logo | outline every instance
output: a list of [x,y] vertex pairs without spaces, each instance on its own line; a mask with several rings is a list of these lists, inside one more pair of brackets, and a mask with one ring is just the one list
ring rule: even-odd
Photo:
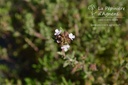
[[124,17],[121,15],[123,11],[125,11],[126,8],[122,6],[105,6],[107,5],[103,6],[97,6],[93,4],[92,4],[88,6],[88,9],[91,15],[91,17],[89,16],[88,18],[96,18],[97,22],[92,24],[91,26],[95,27],[104,26],[111,26],[109,27],[116,26],[120,26],[120,24],[119,23],[115,23],[120,19]]

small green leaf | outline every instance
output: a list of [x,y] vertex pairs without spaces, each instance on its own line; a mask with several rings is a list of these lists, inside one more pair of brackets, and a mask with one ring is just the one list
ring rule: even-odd
[[69,61],[65,61],[63,65],[63,67],[67,67],[70,63]]
[[60,55],[65,56],[65,53],[63,52],[56,52]]

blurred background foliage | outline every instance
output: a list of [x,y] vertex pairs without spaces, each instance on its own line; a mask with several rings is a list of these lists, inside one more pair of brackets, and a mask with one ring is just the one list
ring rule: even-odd
[[[107,0],[0,0],[0,85],[128,85],[128,25],[128,9],[127,11],[128,5],[128,0],[113,0],[115,1]],[[60,27],[64,28],[63,29],[76,35],[76,38],[71,45],[70,51],[66,53],[71,56],[73,52],[77,60],[84,63],[84,70],[79,70],[73,74],[72,71],[73,67],[69,66],[63,67],[64,60],[57,53],[60,49],[54,40],[53,35],[54,37],[54,30]],[[97,6],[122,6],[126,8],[125,11],[121,11],[122,18],[116,23],[122,24],[119,26],[115,26],[107,27],[109,26],[99,27],[92,27],[91,24],[93,23],[97,23],[97,18],[89,18],[91,15],[90,10],[88,10],[88,5],[93,4]],[[91,64],[95,64],[97,70],[92,72],[93,68],[89,68]]]

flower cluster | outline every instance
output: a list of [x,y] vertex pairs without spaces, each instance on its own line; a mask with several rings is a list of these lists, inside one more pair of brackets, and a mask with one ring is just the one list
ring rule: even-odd
[[75,39],[75,35],[74,35],[71,33],[66,32],[62,32],[61,30],[56,29],[54,34],[55,36],[56,41],[61,47],[62,51],[66,51],[64,52],[68,51],[68,50],[70,47],[70,45],[69,45],[72,40]]

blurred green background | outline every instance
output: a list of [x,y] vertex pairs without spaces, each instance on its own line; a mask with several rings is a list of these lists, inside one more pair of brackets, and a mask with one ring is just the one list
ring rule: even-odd
[[[128,85],[128,9],[127,11],[128,5],[128,0],[113,0],[115,1],[107,0],[0,0],[0,85]],[[63,68],[63,63],[65,62],[60,55],[57,54],[58,51],[60,51],[60,47],[59,47],[54,40],[54,30],[58,28],[62,27],[65,31],[72,32],[76,36],[75,40],[71,44],[71,49],[65,54],[71,55],[74,51],[74,55],[78,61],[84,63],[84,69],[81,69],[72,74],[73,67],[69,66]],[[94,4],[95,6],[126,7],[125,11],[120,11],[120,18],[117,17],[118,21],[113,23],[120,24],[120,26],[106,26],[94,27],[90,25],[97,23],[97,18],[91,18],[91,13],[87,6]],[[95,64],[98,71],[93,71],[88,68],[91,64]],[[83,60],[82,58],[86,58]]]

